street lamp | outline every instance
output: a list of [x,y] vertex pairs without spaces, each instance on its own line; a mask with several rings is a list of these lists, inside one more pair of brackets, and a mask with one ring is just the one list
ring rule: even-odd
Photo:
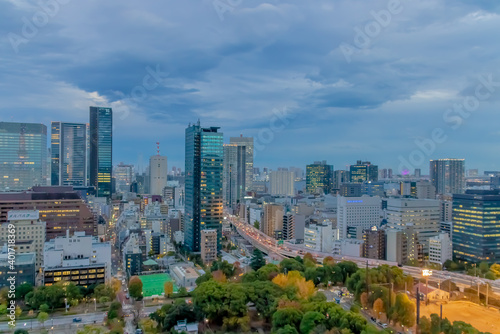
[[426,305],[428,305],[428,277],[432,275],[432,271],[427,269],[424,269],[422,272],[422,276],[426,278]]
[[96,311],[96,298],[93,298],[95,309],[95,313]]
[[67,298],[64,298],[65,304],[65,311],[67,314],[68,310]]

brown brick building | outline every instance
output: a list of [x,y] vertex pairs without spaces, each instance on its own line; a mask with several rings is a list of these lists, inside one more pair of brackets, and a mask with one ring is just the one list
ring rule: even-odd
[[88,235],[92,235],[97,236],[97,217],[80,197],[72,188],[67,186],[59,187],[45,187],[35,187],[31,190],[20,192],[16,192],[0,193],[0,224],[7,222],[8,211],[13,210],[39,210],[40,215],[39,220],[46,222],[46,240],[52,239],[58,236],[65,236],[67,228],[72,235],[74,231],[83,231]]

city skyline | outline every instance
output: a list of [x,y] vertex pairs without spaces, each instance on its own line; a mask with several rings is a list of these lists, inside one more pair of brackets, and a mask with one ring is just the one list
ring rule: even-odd
[[[364,49],[357,46],[363,39],[356,34],[381,17],[372,14],[387,11],[387,1],[373,1],[369,5],[351,1],[319,1],[313,5],[292,1],[286,4],[275,2],[245,2],[220,15],[210,1],[193,4],[146,4],[139,10],[126,1],[104,7],[91,3],[76,6],[72,3],[61,4],[55,14],[29,38],[23,35],[24,16],[28,20],[42,9],[19,2],[5,2],[0,5],[5,38],[3,42],[5,62],[0,67],[8,84],[0,94],[6,102],[0,111],[6,122],[41,122],[49,127],[51,121],[86,123],[88,105],[112,107],[116,113],[114,137],[117,142],[114,160],[139,165],[141,153],[144,169],[157,141],[162,142],[162,152],[174,166],[183,166],[183,130],[188,122],[199,118],[208,126],[220,126],[227,138],[242,135],[256,138],[255,166],[305,165],[317,160],[327,160],[339,167],[360,159],[369,160],[384,168],[399,169],[400,159],[420,158],[422,151],[426,161],[417,167],[427,174],[428,160],[440,158],[464,158],[471,164],[466,168],[495,169],[500,159],[489,157],[500,137],[492,118],[499,103],[497,46],[489,41],[488,34],[499,26],[498,6],[484,3],[449,2],[442,0],[423,4],[403,2],[387,23]],[[273,110],[289,112],[285,122],[272,125]],[[441,129],[447,140],[429,142],[435,129]],[[96,22],[89,26],[81,11],[92,14]],[[476,91],[483,97],[477,107],[473,104]],[[455,103],[468,103],[459,115]],[[108,18],[111,11],[117,18],[110,27]],[[151,36],[158,44],[137,36]],[[464,52],[456,52],[456,45],[463,45]],[[430,9],[435,15],[426,16]]]

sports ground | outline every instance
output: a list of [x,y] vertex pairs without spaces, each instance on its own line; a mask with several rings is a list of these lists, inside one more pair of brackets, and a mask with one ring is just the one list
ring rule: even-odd
[[143,284],[143,297],[150,297],[156,295],[161,296],[164,291],[164,283],[168,281],[173,282],[173,289],[174,293],[178,292],[178,288],[175,283],[169,275],[165,273],[158,274],[144,275],[139,276]]
[[[500,324],[500,313],[497,309],[489,308],[465,301],[454,301],[443,305],[443,318],[448,318],[451,322],[456,321],[462,321],[469,323],[482,332],[489,332],[493,334],[500,334],[500,329],[497,324]],[[435,304],[431,304],[427,306],[421,304],[421,315],[429,317],[431,313],[439,314],[439,305]]]

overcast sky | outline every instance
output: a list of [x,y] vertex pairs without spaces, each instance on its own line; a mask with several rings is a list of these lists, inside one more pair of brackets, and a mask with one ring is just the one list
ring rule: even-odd
[[[230,0],[97,1],[55,0],[1,0],[0,5],[0,113],[2,121],[42,122],[49,125],[51,121],[88,122],[89,105],[110,106],[114,111],[114,162],[138,163],[144,169],[150,155],[155,154],[155,142],[161,141],[161,153],[168,156],[170,166],[184,167],[184,131],[188,124],[200,119],[202,126],[220,126],[225,138],[241,135],[256,137],[256,167],[303,166],[316,160],[326,160],[339,170],[360,158],[399,171],[416,167],[428,172],[428,160],[435,158],[465,158],[467,168],[500,169],[500,40],[500,6],[498,1],[408,0],[363,1],[291,0],[286,1]],[[38,3],[48,4],[43,10]]]

